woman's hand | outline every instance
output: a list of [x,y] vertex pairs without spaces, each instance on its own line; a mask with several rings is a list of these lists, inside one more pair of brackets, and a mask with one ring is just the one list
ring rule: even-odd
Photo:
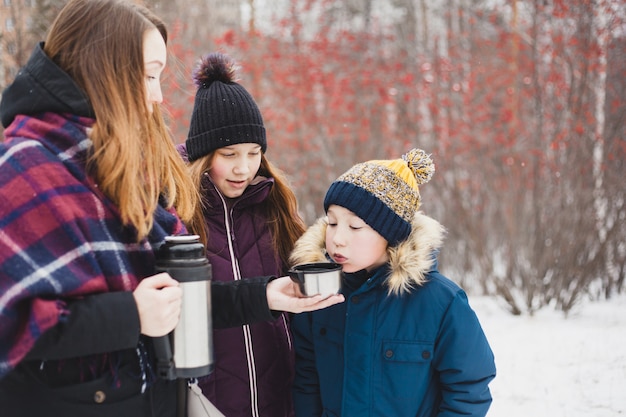
[[147,336],[154,337],[164,336],[173,330],[177,324],[180,316],[183,294],[178,282],[166,273],[158,273],[160,274],[145,278],[141,281],[133,293],[139,315],[141,327],[141,333]]
[[269,307],[273,310],[297,313],[322,309],[344,301],[344,297],[340,294],[323,297],[319,295],[308,297],[302,295],[297,284],[293,281],[288,276],[275,279],[267,283],[267,298]]

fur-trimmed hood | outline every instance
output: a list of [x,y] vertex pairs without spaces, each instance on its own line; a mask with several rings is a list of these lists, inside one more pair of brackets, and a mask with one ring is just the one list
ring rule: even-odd
[[[388,249],[390,273],[386,280],[386,284],[390,293],[400,294],[408,292],[413,288],[422,285],[425,280],[425,276],[433,267],[436,261],[436,253],[442,245],[445,231],[440,223],[418,211],[413,219],[412,224],[412,231],[408,238],[397,245]],[[300,238],[296,243],[290,257],[290,265],[328,261],[325,245],[325,235],[327,224],[327,217],[322,217],[315,222]]]

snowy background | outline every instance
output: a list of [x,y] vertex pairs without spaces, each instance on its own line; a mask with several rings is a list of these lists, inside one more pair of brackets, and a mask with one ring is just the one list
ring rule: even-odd
[[539,311],[532,317],[528,316],[514,317],[493,298],[470,296],[470,303],[478,315],[495,355],[497,371],[497,376],[490,386],[494,400],[487,417],[607,417],[626,416],[626,296],[621,296],[608,301],[584,302],[572,310],[566,319],[561,313],[548,308]]

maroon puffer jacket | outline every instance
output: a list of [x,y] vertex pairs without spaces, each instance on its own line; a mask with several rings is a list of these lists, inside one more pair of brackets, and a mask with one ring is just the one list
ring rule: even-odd
[[[275,320],[234,328],[214,330],[214,352],[215,368],[211,375],[200,380],[200,385],[205,395],[228,417],[258,416],[263,417],[293,417],[291,394],[291,387],[294,370],[294,356],[288,316],[283,313]],[[213,280],[226,281],[271,275],[280,276],[285,275],[285,271],[272,244],[272,239],[266,219],[260,210],[260,205],[268,196],[275,180],[258,177],[254,184],[249,185],[242,196],[227,203],[206,174],[203,182],[205,205],[204,212],[209,231],[207,250],[207,256],[212,266]]]

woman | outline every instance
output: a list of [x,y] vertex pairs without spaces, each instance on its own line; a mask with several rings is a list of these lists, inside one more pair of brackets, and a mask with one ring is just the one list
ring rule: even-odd
[[[190,220],[197,198],[157,108],[162,99],[159,78],[165,66],[167,33],[162,21],[140,5],[120,0],[70,0],[55,19],[45,43],[37,45],[25,67],[3,94],[0,110],[6,140],[0,147],[0,283],[0,406],[3,416],[63,415],[72,416],[172,416],[176,407],[175,383],[155,378],[155,363],[151,338],[167,334],[177,325],[182,291],[168,274],[155,274],[153,246],[161,243],[167,235],[187,233],[182,221]],[[322,307],[342,300],[297,299],[287,279],[260,278],[247,288],[219,286],[212,291],[220,314],[215,319],[216,325],[273,318],[271,308],[298,311]],[[241,296],[254,300],[248,305],[234,304]],[[224,323],[230,316],[227,311],[234,311],[232,323]]]

